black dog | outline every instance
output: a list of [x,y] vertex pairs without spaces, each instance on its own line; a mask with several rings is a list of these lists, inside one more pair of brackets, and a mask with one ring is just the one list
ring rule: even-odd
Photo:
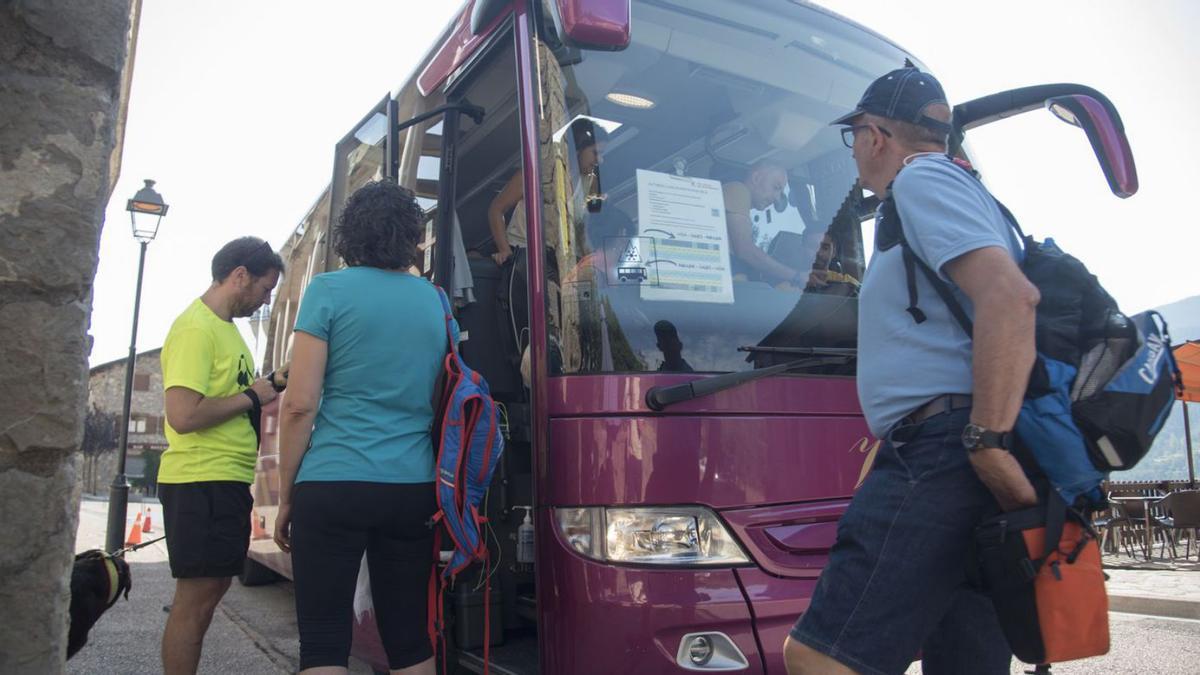
[[132,583],[129,565],[125,560],[97,549],[76,554],[71,579],[70,626],[67,653],[67,659],[71,658],[86,644],[89,631],[103,613],[113,606],[123,592],[127,600]]

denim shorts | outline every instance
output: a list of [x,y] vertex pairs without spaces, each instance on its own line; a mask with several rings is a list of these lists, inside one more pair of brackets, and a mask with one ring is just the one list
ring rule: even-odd
[[792,629],[791,637],[861,673],[903,673],[920,654],[924,673],[1008,673],[1011,654],[989,600],[967,584],[967,564],[974,527],[998,509],[993,497],[975,475],[959,437],[970,416],[967,409],[935,415],[918,424],[900,423],[882,444],[871,471],[839,523],[836,543],[816,588],[810,606]]

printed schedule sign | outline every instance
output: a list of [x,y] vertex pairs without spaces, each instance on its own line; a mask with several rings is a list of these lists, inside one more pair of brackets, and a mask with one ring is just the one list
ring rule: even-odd
[[[637,251],[643,266],[652,270],[650,282],[641,284],[641,295],[643,299],[722,303],[734,302],[728,238],[722,189],[719,181],[640,170],[637,174],[638,196],[639,239],[652,241],[652,258],[646,259],[646,251]],[[622,260],[628,266],[632,260]],[[626,259],[633,255],[626,252]]]

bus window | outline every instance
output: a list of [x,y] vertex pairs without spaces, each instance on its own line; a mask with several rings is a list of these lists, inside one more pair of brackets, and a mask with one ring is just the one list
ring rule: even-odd
[[[873,75],[902,65],[906,54],[861,30],[764,2],[634,2],[631,46],[616,52],[564,49],[548,21],[538,22],[537,44],[541,136],[542,232],[549,259],[548,320],[552,356],[561,356],[563,374],[607,372],[726,372],[762,367],[786,358],[788,348],[852,348],[856,345],[857,291],[865,271],[867,246],[861,225],[867,207],[851,153],[828,122],[851,108]],[[853,364],[822,372],[853,376]],[[592,156],[582,150],[598,137]]]
[[[331,225],[337,222],[347,198],[357,189],[368,182],[379,179],[383,176],[385,147],[387,133],[386,98],[360,121],[358,125],[337,144],[335,152],[333,181],[331,187]],[[325,238],[324,267],[317,272],[331,271],[342,267],[343,263],[332,251],[332,235]]]
[[[424,212],[424,236],[418,247],[423,255],[418,256],[416,269],[411,271],[432,280],[435,259],[434,254],[437,241],[435,231],[441,163],[443,120],[439,116],[400,132],[401,149],[397,179],[399,184],[413,191],[419,204]],[[441,104],[440,100],[418,99],[414,107],[402,105],[409,100],[418,98],[414,86],[401,93],[402,113],[415,115]]]

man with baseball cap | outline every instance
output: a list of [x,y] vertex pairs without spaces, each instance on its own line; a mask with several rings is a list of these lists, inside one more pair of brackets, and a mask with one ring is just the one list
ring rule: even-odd
[[[854,110],[834,121],[852,151],[863,186],[884,199],[890,192],[899,218],[877,216],[875,251],[860,288],[858,394],[871,432],[883,441],[873,467],[839,524],[837,541],[808,608],[784,642],[788,673],[902,673],[920,652],[924,673],[1008,673],[1011,654],[988,598],[969,587],[965,565],[974,528],[988,515],[1037,503],[1033,487],[1006,446],[1018,413],[1034,358],[1034,322],[1039,293],[1018,268],[1019,243],[993,198],[973,175],[946,156],[951,112],[939,81],[910,66],[883,75],[870,85]],[[913,254],[947,281],[974,321],[973,337],[966,334],[928,280],[918,273],[912,280],[921,306],[911,301],[900,232]]]

